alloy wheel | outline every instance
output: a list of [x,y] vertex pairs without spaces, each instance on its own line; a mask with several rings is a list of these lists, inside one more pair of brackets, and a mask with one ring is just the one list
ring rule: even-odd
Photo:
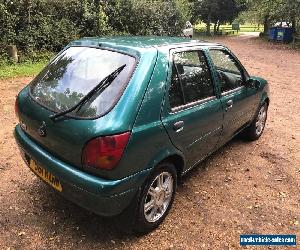
[[162,172],[157,176],[151,184],[148,190],[144,203],[144,214],[147,221],[151,223],[158,221],[165,213],[171,201],[174,189],[174,184],[173,186],[174,181],[172,175],[168,172]]
[[263,131],[265,126],[267,115],[267,110],[266,105],[263,105],[260,109],[260,110],[258,114],[255,126],[256,130],[255,130],[257,135],[260,135]]

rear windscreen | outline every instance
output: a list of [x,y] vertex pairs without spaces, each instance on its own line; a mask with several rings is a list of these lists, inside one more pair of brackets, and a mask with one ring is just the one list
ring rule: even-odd
[[95,98],[85,104],[80,110],[76,110],[68,115],[82,118],[95,118],[103,115],[110,111],[119,99],[123,92],[131,76],[135,66],[136,59],[128,55],[108,50],[86,47],[70,47],[57,56],[49,65],[45,67],[41,73],[32,81],[30,89],[31,96],[39,103],[50,110],[56,112],[60,112],[69,109],[78,103],[81,99],[107,76],[120,67],[125,64],[126,66],[111,84],[100,94],[95,93]]

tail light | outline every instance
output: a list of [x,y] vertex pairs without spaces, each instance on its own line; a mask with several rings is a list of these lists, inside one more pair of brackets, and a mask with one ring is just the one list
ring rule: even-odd
[[125,133],[116,135],[100,137],[94,139],[88,142],[85,147],[83,151],[83,157],[82,159],[84,167],[88,167],[107,170],[111,170],[117,165],[121,158],[130,136],[130,131]]

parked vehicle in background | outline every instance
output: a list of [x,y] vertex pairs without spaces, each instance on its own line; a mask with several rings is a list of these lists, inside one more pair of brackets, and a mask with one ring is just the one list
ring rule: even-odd
[[149,232],[158,226],[168,214],[174,200],[177,181],[180,177],[239,133],[243,132],[248,139],[255,140],[261,136],[265,127],[269,102],[268,85],[266,80],[258,77],[250,77],[246,70],[236,57],[225,47],[219,44],[203,42],[182,38],[144,37],[118,37],[114,38],[86,38],[71,43],[50,62],[48,66],[27,86],[18,94],[15,107],[19,122],[14,133],[24,161],[34,173],[65,197],[78,205],[103,216],[114,216],[120,214],[131,220],[133,229],[138,232]]
[[183,31],[183,35],[186,37],[192,38],[193,36],[194,30],[192,24],[188,21],[187,20],[185,27],[185,29]]
[[275,27],[292,27],[292,24],[288,22],[276,22],[274,26]]

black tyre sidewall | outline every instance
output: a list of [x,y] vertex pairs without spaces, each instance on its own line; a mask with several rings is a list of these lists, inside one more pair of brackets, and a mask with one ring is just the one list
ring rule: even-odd
[[[160,164],[156,167],[143,186],[141,192],[138,202],[138,206],[135,220],[134,231],[142,234],[147,233],[151,231],[160,225],[167,215],[172,206],[175,196],[176,189],[177,185],[177,173],[175,167],[172,163],[166,162]],[[172,175],[173,179],[173,192],[171,200],[167,209],[164,214],[158,221],[151,223],[146,220],[144,213],[144,202],[150,186],[156,177],[163,172],[168,172]]]
[[[259,108],[255,117],[255,118],[252,123],[248,129],[247,133],[248,137],[248,139],[252,140],[256,140],[260,138],[264,131],[266,124],[266,123],[268,116],[268,105],[265,101]],[[261,133],[258,135],[256,132],[256,124],[258,116],[260,111],[263,106],[265,106],[266,112],[266,117],[264,126]]]

